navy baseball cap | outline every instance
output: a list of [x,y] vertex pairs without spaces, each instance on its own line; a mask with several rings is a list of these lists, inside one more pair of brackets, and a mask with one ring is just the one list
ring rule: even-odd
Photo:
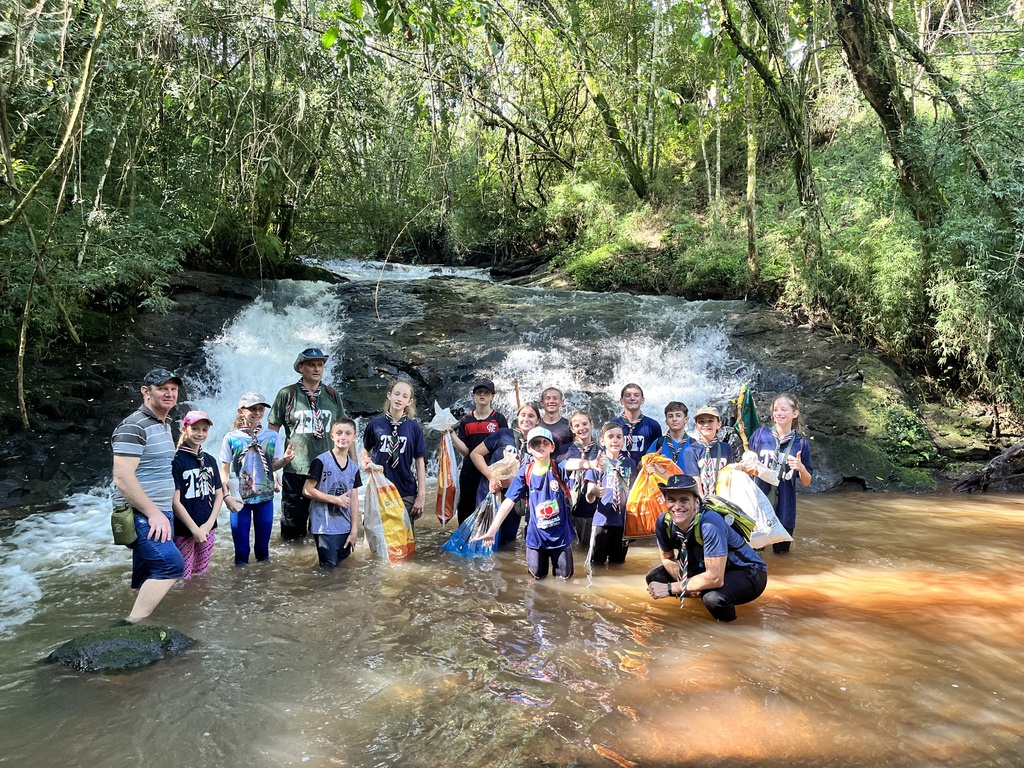
[[309,347],[300,352],[292,368],[299,373],[299,364],[312,360],[321,360],[325,362],[329,359],[329,355],[325,353],[321,348],[315,347]]
[[667,492],[678,492],[683,491],[698,495],[697,482],[695,478],[689,475],[683,474],[679,474],[668,477],[665,483],[659,483],[658,488],[663,494]]
[[475,392],[476,390],[481,388],[489,390],[493,395],[495,392],[495,386],[492,380],[487,378],[480,378],[473,382],[471,392]]
[[149,371],[145,376],[142,382],[143,386],[160,386],[169,381],[174,381],[180,388],[183,384],[182,380],[168,369],[158,368]]

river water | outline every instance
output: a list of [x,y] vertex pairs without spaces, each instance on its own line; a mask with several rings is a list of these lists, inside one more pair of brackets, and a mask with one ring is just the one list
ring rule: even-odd
[[[1024,588],[1017,576],[1024,537],[1021,496],[907,496],[860,494],[802,494],[796,546],[789,557],[768,555],[769,590],[728,626],[711,621],[698,601],[651,601],[642,576],[659,559],[652,544],[634,545],[624,566],[578,572],[570,583],[530,582],[521,544],[486,561],[462,561],[439,549],[448,534],[431,517],[418,525],[416,560],[395,567],[375,562],[365,546],[333,574],[318,572],[314,548],[272,542],[270,563],[235,569],[224,521],[210,573],[170,592],[154,618],[199,639],[199,647],[148,669],[127,675],[84,675],[40,662],[54,646],[80,633],[109,625],[131,607],[128,553],[109,544],[107,490],[67,498],[66,510],[29,514],[0,531],[0,763],[15,766],[483,766],[739,765],[744,766],[1018,766],[1024,733]],[[536,355],[528,345],[476,351],[506,393],[513,376],[533,389],[553,379],[609,409],[623,379],[644,376],[653,415],[679,389],[688,404],[727,393],[751,368],[729,357],[728,344],[702,308],[665,305],[639,321],[661,320],[703,341],[688,352],[626,328],[583,365],[572,365],[564,339],[553,330],[537,331],[547,350]],[[309,342],[347,351],[357,330],[338,318],[352,313],[352,287],[310,290],[288,286],[285,303],[268,298],[242,313],[205,351],[189,378],[189,397],[220,422],[208,448],[217,445],[239,392],[254,385],[268,393],[288,380],[295,347]],[[602,317],[587,295],[566,295],[563,314]],[[385,300],[405,318],[422,317],[413,300],[393,295]],[[638,337],[639,361],[616,362],[615,347]],[[503,298],[511,315],[538,295],[515,290]],[[688,360],[699,362],[685,382],[670,375]],[[481,295],[495,289],[478,280]]]

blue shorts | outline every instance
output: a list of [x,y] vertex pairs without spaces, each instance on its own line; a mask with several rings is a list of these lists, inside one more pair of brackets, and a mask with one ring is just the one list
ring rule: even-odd
[[[182,555],[173,542],[173,537],[161,543],[149,538],[150,528],[147,516],[136,512],[133,517],[138,540],[131,546],[133,554],[131,588],[138,589],[146,580],[153,579],[159,580],[180,578],[184,570],[184,563]],[[164,511],[164,514],[173,527],[173,513]]]

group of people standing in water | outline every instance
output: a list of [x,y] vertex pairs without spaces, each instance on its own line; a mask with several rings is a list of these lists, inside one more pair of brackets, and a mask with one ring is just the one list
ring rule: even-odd
[[[236,565],[269,558],[274,493],[281,491],[280,537],[294,541],[313,534],[321,566],[335,567],[349,555],[358,538],[360,471],[377,464],[399,491],[412,523],[424,512],[426,489],[424,432],[416,416],[414,387],[406,380],[395,381],[387,391],[384,412],[366,423],[357,457],[357,425],[346,414],[337,390],[322,382],[328,355],[316,347],[302,350],[293,366],[300,379],[280,389],[272,403],[253,391],[241,395],[232,429],[224,437],[218,461],[202,450],[213,421],[204,411],[189,411],[183,419],[176,448],[167,416],[176,403],[181,379],[163,368],[148,372],[141,387],[143,404],[113,431],[114,503],[132,507],[137,537],[133,550],[132,587],[140,591],[127,621],[135,622],[147,617],[177,580],[206,572],[221,506],[228,506]],[[735,605],[757,598],[767,581],[764,560],[741,540],[734,542],[720,516],[700,504],[713,491],[718,471],[735,460],[731,444],[718,438],[723,423],[717,407],[703,406],[694,413],[695,433],[687,435],[688,408],[676,400],[665,406],[665,433],[657,420],[643,414],[644,392],[635,382],[621,388],[622,414],[598,427],[586,410],[563,416],[564,394],[553,386],[542,391],[539,401],[519,404],[513,427],[494,409],[495,385],[482,377],[471,384],[473,407],[449,433],[463,459],[459,477],[458,521],[462,523],[491,495],[500,500],[492,526],[479,537],[505,545],[515,540],[522,518],[526,519],[527,566],[534,577],[572,577],[574,541],[593,565],[625,562],[630,542],[624,535],[626,503],[644,454],[662,453],[683,471],[661,487],[669,511],[658,520],[657,539],[662,562],[647,576],[651,597],[699,595],[716,619],[735,619]],[[791,534],[795,526],[795,484],[809,485],[813,469],[809,442],[795,431],[799,412],[794,397],[782,394],[772,404],[773,425],[759,428],[750,438],[750,447],[768,467],[779,471],[778,487],[758,482],[770,492],[780,520]],[[514,478],[495,476],[491,469],[503,459],[520,467]],[[788,542],[775,545],[777,553],[788,551]]]

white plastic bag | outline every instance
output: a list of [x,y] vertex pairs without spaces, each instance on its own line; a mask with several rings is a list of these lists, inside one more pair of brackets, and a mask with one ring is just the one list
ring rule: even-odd
[[756,524],[750,539],[750,546],[755,549],[760,549],[774,543],[794,540],[779,521],[769,499],[757,486],[752,478],[733,464],[723,469],[719,474],[715,489],[716,494],[738,505]]
[[459,420],[453,416],[449,408],[441,408],[436,400],[434,406],[435,417],[429,422],[423,426],[440,432],[449,429],[455,428],[458,424]]

